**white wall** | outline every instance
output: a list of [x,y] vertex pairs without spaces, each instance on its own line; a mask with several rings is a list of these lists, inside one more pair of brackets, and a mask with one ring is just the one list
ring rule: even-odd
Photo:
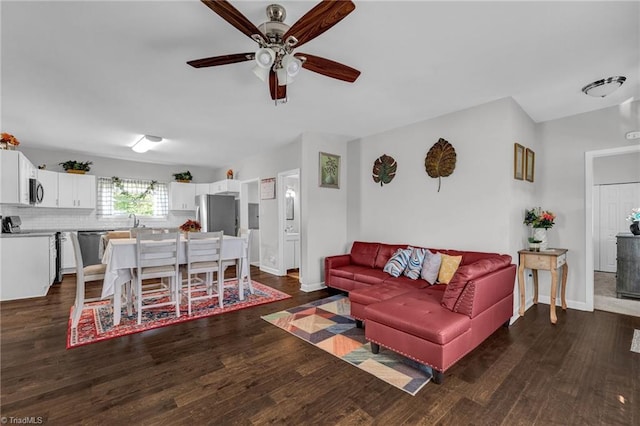
[[595,185],[624,183],[635,182],[640,182],[640,153],[627,153],[620,155],[594,158],[593,165],[593,177]]
[[187,165],[179,166],[162,165],[137,161],[132,151],[131,161],[106,158],[81,154],[74,154],[67,152],[25,148],[20,147],[20,149],[35,167],[45,164],[47,170],[62,172],[63,168],[58,164],[69,160],[84,161],[92,161],[90,174],[98,176],[115,176],[126,178],[153,179],[162,182],[169,182],[174,181],[173,173],[183,172],[189,170],[193,176],[193,183],[208,183],[227,178],[224,176],[219,179],[214,179],[216,170],[212,168],[207,168]]
[[[567,300],[572,301],[577,308],[586,308],[587,298],[585,270],[586,266],[585,211],[585,152],[616,148],[631,145],[624,137],[626,132],[640,129],[640,120],[639,101],[630,103],[542,123],[538,125],[540,140],[544,148],[542,155],[537,156],[540,205],[555,212],[558,216],[555,225],[548,234],[551,246],[567,248],[569,269],[567,289]],[[541,295],[548,294],[550,281],[546,274],[540,274]]]
[[[347,196],[349,183],[347,179],[348,170],[352,162],[347,154],[347,142],[350,138],[345,136],[314,133],[304,133],[302,137],[301,192],[301,275],[302,291],[311,291],[322,287],[324,283],[324,260],[326,256],[344,253],[347,243]],[[340,156],[340,189],[319,187],[319,152],[324,152]]]
[[[512,99],[504,99],[361,139],[351,147],[358,156],[359,170],[357,176],[352,176],[360,193],[360,205],[349,213],[349,224],[359,224],[359,232],[349,231],[350,238],[391,243],[403,243],[434,247],[485,251],[510,252],[514,246],[511,240],[512,213],[511,196],[515,186],[528,186],[521,181],[513,182],[513,159],[514,127],[511,123],[514,108]],[[439,138],[444,138],[455,147],[457,157],[456,168],[452,175],[442,178],[441,191],[437,192],[438,180],[427,175],[424,163],[427,152]],[[393,182],[382,187],[373,181],[371,173],[374,160],[383,154],[394,156],[399,166]]]

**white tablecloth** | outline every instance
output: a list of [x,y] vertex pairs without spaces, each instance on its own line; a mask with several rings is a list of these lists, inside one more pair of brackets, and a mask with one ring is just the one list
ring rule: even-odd
[[[132,279],[131,268],[137,268],[136,249],[136,239],[132,238],[126,239],[111,239],[106,248],[102,259],[102,263],[107,265],[103,285],[102,298],[107,298],[114,294],[116,287],[121,285]],[[241,274],[243,280],[247,275],[247,238],[228,236],[225,235],[223,241],[222,256],[223,260],[231,260],[240,259],[242,267]],[[186,263],[186,239],[182,236],[179,255],[179,262],[182,264]]]

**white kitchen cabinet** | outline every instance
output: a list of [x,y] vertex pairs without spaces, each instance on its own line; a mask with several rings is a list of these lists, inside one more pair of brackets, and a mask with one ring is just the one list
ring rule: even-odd
[[169,188],[170,194],[170,202],[169,206],[170,210],[188,210],[195,211],[195,204],[196,186],[195,184],[175,182],[170,182]]
[[68,173],[58,173],[58,206],[64,208],[95,209],[96,197],[96,178],[92,175],[84,175]]
[[227,180],[218,181],[210,184],[210,194],[232,194],[234,195],[239,194],[241,185],[240,181],[232,179],[225,179]]
[[0,301],[11,300],[45,296],[53,280],[51,273],[51,261],[53,257],[55,273],[55,256],[51,256],[51,236],[46,235],[34,236],[25,235],[0,238],[0,252],[4,254],[0,259]]
[[29,205],[29,179],[35,177],[35,168],[21,152],[10,150],[0,150],[0,203],[4,204],[23,205]]
[[58,176],[60,173],[51,171],[43,170],[37,170],[37,178],[40,183],[43,187],[43,199],[41,203],[36,205],[38,207],[58,207]]
[[285,264],[285,268],[286,270],[299,268],[299,234],[286,233],[285,238],[284,252]]

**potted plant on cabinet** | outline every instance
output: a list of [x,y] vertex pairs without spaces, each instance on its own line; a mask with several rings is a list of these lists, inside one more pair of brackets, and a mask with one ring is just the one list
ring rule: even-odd
[[68,161],[59,163],[67,173],[84,174],[89,171],[90,171],[92,162],[90,161],[84,162],[80,162],[73,160]]
[[176,181],[186,183],[190,182],[193,178],[189,170],[185,171],[187,172],[182,172],[173,174],[174,177]]

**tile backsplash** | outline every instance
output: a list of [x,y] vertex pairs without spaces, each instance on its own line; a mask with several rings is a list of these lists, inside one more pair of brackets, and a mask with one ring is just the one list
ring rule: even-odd
[[[0,213],[3,217],[13,215],[20,216],[23,230],[75,230],[127,228],[133,226],[133,220],[126,216],[113,218],[107,218],[97,217],[94,210],[63,209],[57,208],[44,208],[5,206],[0,206]],[[178,227],[188,219],[195,219],[195,212],[170,211],[166,218],[158,218],[140,217],[140,226],[144,225],[148,227]]]

